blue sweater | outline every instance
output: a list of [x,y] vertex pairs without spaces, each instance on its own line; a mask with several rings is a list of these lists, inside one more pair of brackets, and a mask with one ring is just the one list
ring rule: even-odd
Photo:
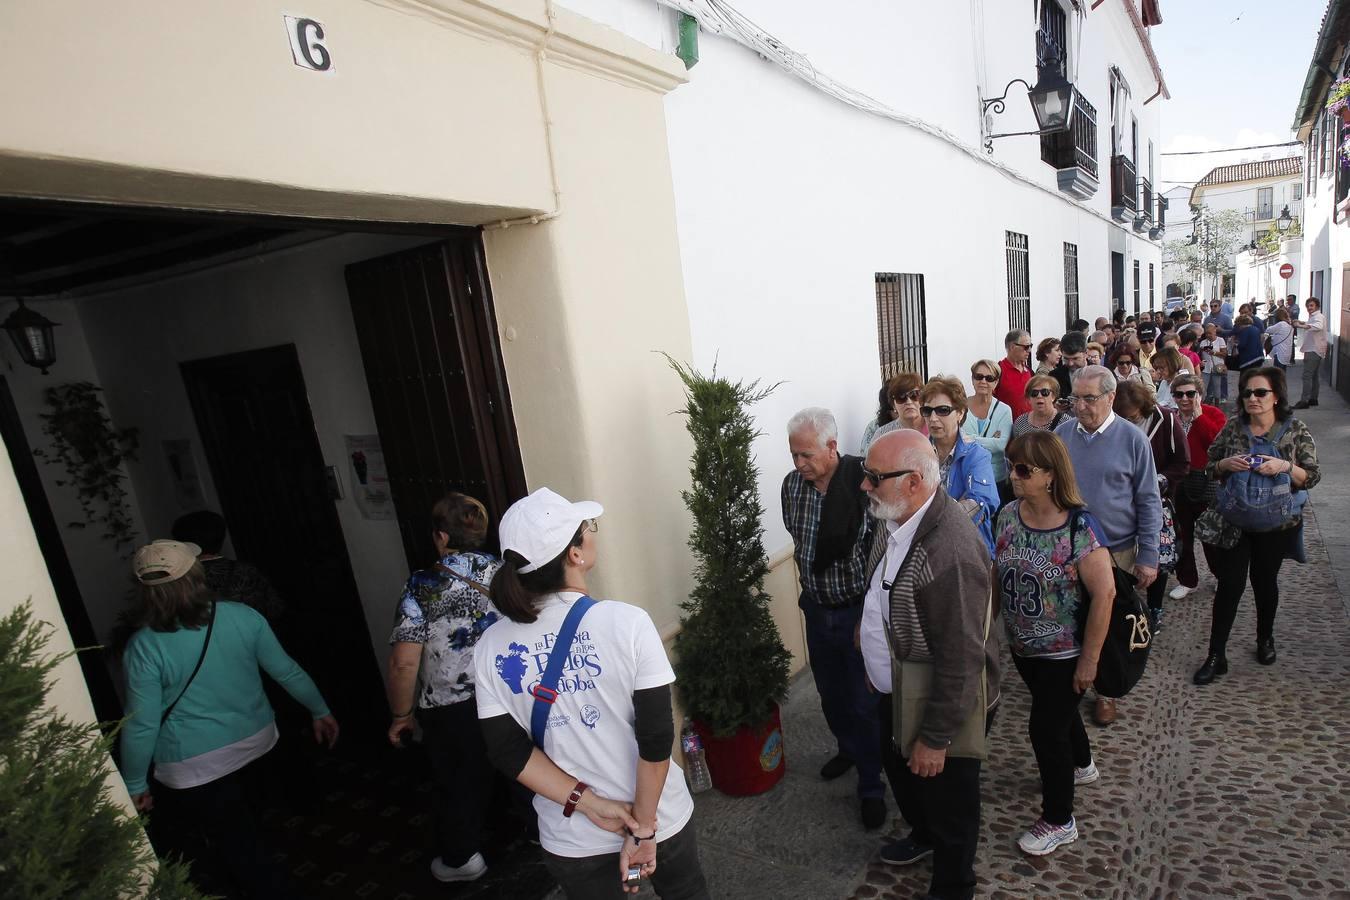
[[1149,440],[1141,430],[1122,418],[1115,417],[1108,427],[1089,436],[1079,431],[1077,420],[1064,422],[1054,432],[1065,442],[1074,468],[1079,492],[1104,532],[1104,545],[1114,551],[1138,544],[1137,563],[1149,567],[1156,567],[1158,563],[1162,512],[1155,465]]
[[317,719],[328,714],[328,708],[312,680],[282,648],[265,619],[256,611],[239,603],[218,601],[210,644],[198,674],[161,728],[161,712],[180,694],[200,656],[206,627],[160,632],[143,627],[131,637],[124,659],[127,681],[127,719],[121,731],[121,765],[128,790],[133,796],[147,790],[146,776],[152,758],[157,762],[178,762],[220,748],[256,734],[275,719],[259,675],[260,666]]

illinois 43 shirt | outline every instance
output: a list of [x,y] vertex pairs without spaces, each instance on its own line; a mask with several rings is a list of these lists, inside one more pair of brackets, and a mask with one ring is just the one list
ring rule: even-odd
[[1078,562],[1100,546],[1101,528],[1089,512],[1079,511],[1077,525],[1073,526],[1073,518],[1057,529],[1040,530],[1027,526],[1020,518],[1020,501],[1013,501],[1004,507],[997,520],[995,550],[996,575],[1003,618],[1012,650],[1017,656],[1060,659],[1077,657],[1082,650],[1076,632],[1080,601]]
[[[542,597],[535,623],[521,624],[502,617],[482,634],[475,652],[478,716],[483,719],[509,714],[528,734],[535,700],[532,693],[554,653],[567,653],[545,730],[543,751],[557,766],[607,799],[630,801],[634,798],[639,755],[634,730],[633,692],[673,683],[675,678],[657,630],[645,610],[617,601],[599,601],[583,617],[570,647],[557,647],[557,635],[572,604],[583,595],[575,592],[563,592]],[[618,852],[623,839],[594,825],[581,813],[564,819],[560,805],[537,794],[534,801],[543,849],[563,857],[583,857]],[[679,766],[672,760],[658,806],[659,841],[678,833],[692,815],[693,803]]]

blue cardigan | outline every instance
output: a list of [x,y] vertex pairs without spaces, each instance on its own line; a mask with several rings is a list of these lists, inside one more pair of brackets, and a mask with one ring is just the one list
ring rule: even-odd
[[992,559],[994,549],[993,532],[993,520],[1000,506],[1000,500],[995,483],[992,461],[989,451],[972,441],[967,442],[959,431],[946,484],[948,493],[953,499],[960,500],[968,497],[978,501],[982,508],[982,515],[975,521]]

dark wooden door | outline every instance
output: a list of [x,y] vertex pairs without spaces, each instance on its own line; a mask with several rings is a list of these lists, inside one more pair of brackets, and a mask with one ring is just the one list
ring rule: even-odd
[[278,630],[284,646],[313,678],[348,735],[379,733],[386,711],[381,682],[339,519],[325,479],[325,467],[294,344],[183,363],[181,367],[206,455],[237,557],[258,566],[275,584],[288,606]]
[[1116,309],[1123,309],[1125,305],[1125,259],[1122,253],[1111,252],[1111,261],[1112,313]]
[[4,442],[63,616],[75,647],[82,649],[77,655],[99,722],[116,723],[122,718],[123,710],[114,686],[105,655],[107,651],[95,633],[66,552],[59,528],[49,504],[42,482],[6,379],[0,375],[0,438]]
[[430,507],[445,491],[456,490],[479,498],[487,507],[494,523],[509,505],[526,491],[479,233],[466,232],[441,242],[353,264],[345,269],[349,295],[396,512],[410,569],[428,565],[434,557],[429,524]]

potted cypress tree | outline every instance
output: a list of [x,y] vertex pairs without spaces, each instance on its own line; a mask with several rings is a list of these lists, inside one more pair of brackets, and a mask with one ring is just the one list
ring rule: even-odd
[[786,695],[791,657],[777,631],[762,584],[768,571],[762,540],[762,514],[751,444],[759,434],[746,407],[767,397],[777,385],[762,389],[757,382],[745,383],[700,373],[667,357],[685,386],[687,428],[694,441],[690,489],[681,493],[695,523],[688,543],[697,558],[696,585],[684,604],[683,629],[674,644],[680,695],[704,743],[713,786],[730,795],[762,793],[780,781],[786,769],[779,705]]
[[113,801],[106,782],[109,741],[95,725],[79,725],[44,708],[52,673],[63,658],[43,655],[51,628],[34,620],[27,603],[0,619],[0,895],[7,897],[95,900],[138,896],[155,900],[201,900],[182,865],[157,863],[139,822]]

